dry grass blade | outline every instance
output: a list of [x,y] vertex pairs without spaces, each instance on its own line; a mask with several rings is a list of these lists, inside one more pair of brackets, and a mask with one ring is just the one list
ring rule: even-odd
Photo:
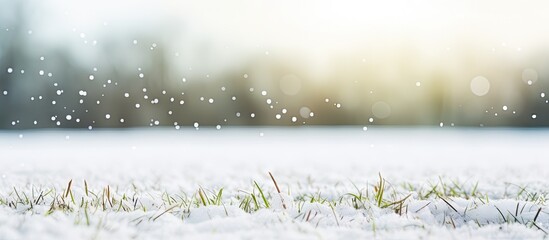
[[19,202],[23,202],[23,201],[18,192],[16,188],[14,186],[13,188],[15,193],[19,201]]
[[450,204],[447,200],[440,196],[437,196],[442,200],[452,209],[457,213],[459,214],[459,213],[455,207]]
[[309,221],[312,210],[309,210],[305,220],[307,223]]
[[175,204],[174,205],[168,208],[164,211],[152,219],[152,221],[155,221],[156,220],[163,215],[168,212],[172,210],[178,206],[179,205]]
[[548,234],[546,230],[545,230],[540,227],[534,222],[533,225],[543,232],[545,232],[543,233],[547,235]]
[[89,197],[88,185],[86,180],[84,180],[85,193],[87,197],[88,195]]
[[516,216],[514,215],[509,211],[508,212],[511,216],[512,217],[515,219],[515,222],[520,222]]
[[415,213],[417,213],[432,203],[430,202],[427,203],[427,204],[415,211]]
[[520,205],[519,204],[521,203],[517,202],[515,213],[515,216],[518,216],[518,210]]
[[456,228],[455,222],[454,221],[452,217],[451,216],[447,216],[450,218],[450,221],[454,229]]
[[537,212],[533,220],[534,224],[535,223],[542,209],[541,207],[540,207]]
[[71,190],[72,182],[72,178],[69,182],[65,193],[64,196],[66,198],[68,197]]
[[268,172],[273,182],[278,193],[282,193],[281,192],[280,188],[279,188],[277,183],[274,177],[271,172]]
[[273,182],[278,193],[282,203],[283,208],[286,209],[287,209],[287,207],[284,201],[284,198],[282,197],[280,189],[274,177],[271,172],[268,172]]
[[500,214],[502,217],[505,223],[506,221],[507,223],[507,220],[503,214],[497,206],[494,206]]

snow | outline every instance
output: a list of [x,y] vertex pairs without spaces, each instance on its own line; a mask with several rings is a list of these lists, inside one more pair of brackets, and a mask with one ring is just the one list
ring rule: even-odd
[[[45,130],[0,132],[0,239],[54,239],[65,238],[88,239],[145,239],[156,238],[171,239],[187,237],[205,239],[279,238],[306,239],[396,238],[459,239],[525,239],[545,237],[545,233],[532,224],[534,218],[537,226],[545,230],[549,228],[549,216],[544,200],[548,185],[549,163],[545,160],[549,137],[548,130],[424,128],[383,128],[372,126],[363,131],[363,126],[334,128],[245,128],[200,126],[200,130],[185,126],[178,130],[158,128],[117,131],[95,129],[91,131]],[[379,179],[379,173],[387,180],[387,198],[394,194],[399,200],[409,195],[401,214],[366,200],[353,207],[350,194],[372,194]],[[32,205],[19,203],[14,207],[4,203],[18,199],[17,194],[35,198],[43,190],[54,189],[59,201],[71,179],[75,204],[67,202],[72,210],[48,213],[53,197],[49,194],[41,203]],[[89,208],[89,226],[80,200],[93,201],[92,194],[86,195],[86,188],[95,193],[105,192],[107,188],[114,199],[128,198],[119,202],[134,210],[117,212],[118,205],[107,206],[106,210]],[[183,207],[166,201],[167,196],[197,199],[199,188],[210,198],[223,188],[222,204],[216,205]],[[422,197],[433,186],[451,185],[455,182],[465,189],[473,189],[478,182],[479,197],[440,196]],[[253,184],[255,180],[269,198],[271,207],[248,212],[239,206],[241,197],[259,193]],[[279,195],[269,175],[273,174],[281,191]],[[304,201],[300,198],[310,196],[327,201]],[[521,192],[539,193],[542,199],[527,194],[519,196]],[[138,207],[134,209],[133,199],[137,199]],[[340,204],[330,203],[343,199]]]

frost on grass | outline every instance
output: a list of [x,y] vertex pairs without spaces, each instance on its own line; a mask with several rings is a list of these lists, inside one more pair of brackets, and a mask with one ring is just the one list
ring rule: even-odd
[[[479,191],[479,183],[462,183],[440,178],[438,182],[416,183],[391,183],[380,175],[370,183],[358,184],[353,183],[351,188],[334,187],[338,192],[325,193],[308,186],[280,184],[271,176],[263,181],[251,181],[236,188],[224,188],[208,189],[198,186],[194,191],[162,189],[155,185],[133,183],[115,186],[107,185],[102,186],[86,182],[51,183],[56,187],[39,187],[32,185],[19,185],[0,191],[0,224],[0,234],[8,238],[22,238],[35,236],[44,229],[51,229],[51,237],[159,237],[164,235],[206,237],[221,234],[225,236],[256,236],[275,237],[285,235],[292,238],[312,234],[328,237],[427,237],[447,237],[454,234],[463,237],[508,237],[529,238],[546,236],[549,225],[549,213],[546,208],[546,192],[526,186],[516,186],[505,189],[503,195]],[[59,228],[62,224],[68,228]]]

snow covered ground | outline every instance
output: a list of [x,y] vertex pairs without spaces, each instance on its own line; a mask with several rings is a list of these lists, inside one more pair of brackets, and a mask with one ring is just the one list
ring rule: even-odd
[[[194,129],[157,129],[70,131],[0,131],[0,239],[129,239],[171,238],[238,239],[274,238],[311,239],[342,239],[363,238],[398,239],[421,238],[431,239],[450,238],[509,239],[546,238],[549,227],[549,212],[546,208],[549,170],[548,153],[549,131],[536,129],[389,128],[370,127],[366,132],[360,127],[336,128],[225,128],[218,130],[208,128]],[[271,171],[277,184],[269,176]]]

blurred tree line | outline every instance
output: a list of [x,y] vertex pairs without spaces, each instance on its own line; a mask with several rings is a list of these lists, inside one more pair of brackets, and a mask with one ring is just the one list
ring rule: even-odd
[[[368,125],[372,124],[450,126],[509,126],[532,127],[549,126],[549,105],[545,94],[549,88],[549,53],[541,52],[519,63],[508,57],[475,55],[475,49],[457,55],[439,66],[424,67],[414,51],[408,49],[386,50],[387,59],[357,59],[351,56],[336,57],[329,64],[332,69],[322,76],[304,69],[300,58],[291,54],[266,57],[262,54],[245,56],[234,67],[217,70],[209,58],[215,50],[208,41],[188,45],[194,52],[175,52],[169,47],[180,43],[173,43],[165,33],[139,31],[113,34],[100,38],[97,45],[90,38],[85,47],[43,44],[31,33],[23,0],[13,8],[3,11],[0,39],[0,129],[50,128],[129,127],[158,126],[192,126],[197,122],[200,126],[285,125]],[[477,72],[486,72],[487,78],[492,79],[489,94],[481,97],[472,95],[469,84]],[[521,74],[527,66],[534,66],[538,76],[535,82],[525,83]],[[194,67],[176,59],[179,55],[193,59]],[[380,112],[376,114],[373,105],[382,102]],[[365,49],[366,57],[371,50]]]

